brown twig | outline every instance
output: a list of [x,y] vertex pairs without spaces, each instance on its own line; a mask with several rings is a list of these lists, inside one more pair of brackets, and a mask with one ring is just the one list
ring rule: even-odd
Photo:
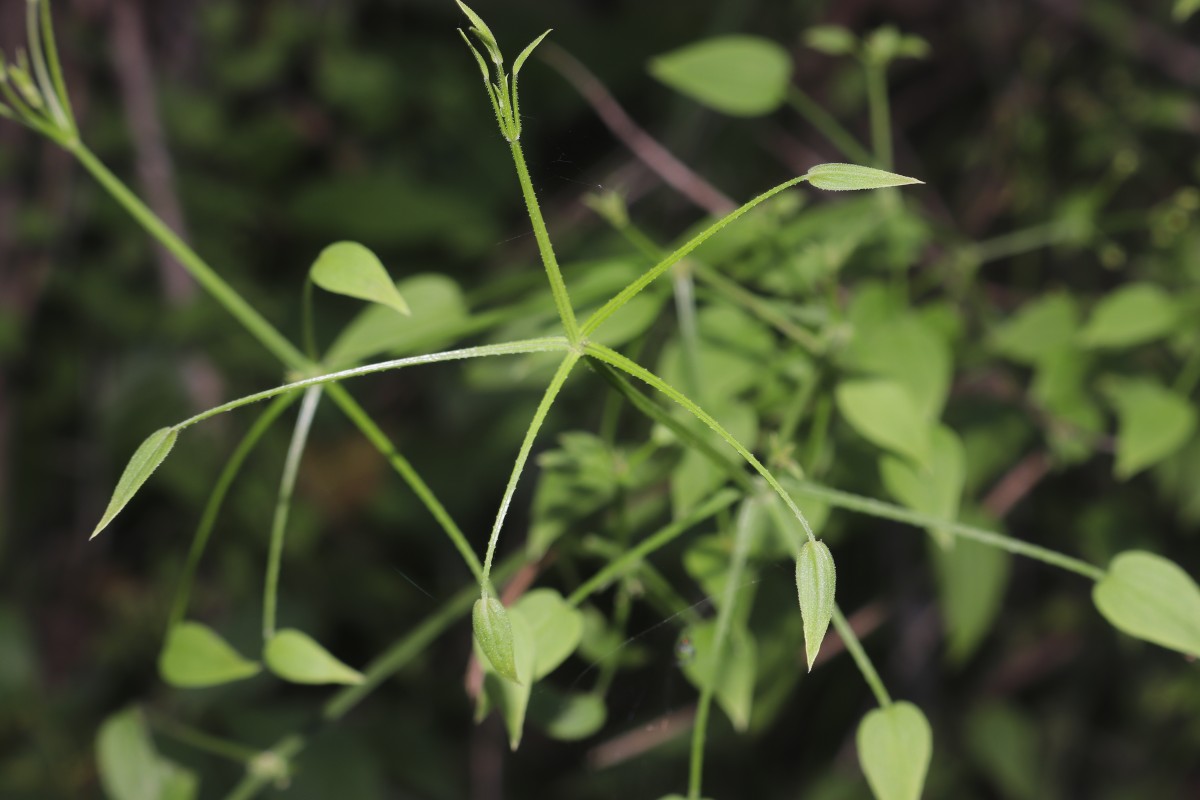
[[608,129],[643,163],[693,204],[716,216],[723,216],[737,208],[737,204],[677,158],[659,142],[643,130],[624,110],[598,79],[580,62],[562,48],[551,44],[545,44],[541,51],[541,57],[567,80],[591,106]]
[[989,515],[996,519],[1002,519],[1048,474],[1051,467],[1051,458],[1043,451],[1038,451],[1028,455],[1011,468],[993,487],[983,500],[982,505]]

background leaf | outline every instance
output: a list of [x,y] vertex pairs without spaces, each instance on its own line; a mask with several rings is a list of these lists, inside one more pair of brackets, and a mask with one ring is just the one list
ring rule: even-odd
[[908,458],[920,465],[928,464],[931,448],[931,429],[908,393],[895,381],[874,379],[844,380],[838,385],[835,395],[838,410],[850,425],[867,440],[880,447]]
[[919,800],[932,754],[932,733],[928,722],[922,712],[910,703],[903,701],[869,712],[858,727],[857,742],[860,763],[876,800]]
[[321,252],[311,268],[310,277],[316,285],[327,291],[387,306],[405,315],[411,314],[410,308],[377,256],[363,245],[353,242],[338,242],[327,247]]
[[264,650],[264,661],[272,672],[287,681],[304,684],[344,684],[353,685],[361,683],[365,680],[364,676],[332,655],[321,645],[304,632],[293,629],[285,629],[277,632],[267,644]]
[[1200,587],[1184,570],[1171,561],[1155,554],[1141,551],[1129,551],[1120,554],[1113,559],[1105,576],[1093,589],[1093,600],[1100,613],[1117,629],[1131,636],[1200,658]]
[[1120,288],[1099,302],[1080,333],[1080,340],[1085,346],[1093,348],[1117,348],[1134,346],[1162,337],[1172,330],[1177,323],[1178,311],[1176,304],[1165,290],[1156,285],[1144,283],[1135,283]]
[[792,62],[788,52],[772,40],[743,35],[733,35],[707,39],[654,58],[649,65],[649,72],[664,84],[713,109],[736,116],[759,116],[776,110],[783,102],[791,80]]
[[513,608],[519,609],[526,621],[533,637],[535,655],[533,673],[533,680],[537,681],[549,674],[571,655],[579,644],[583,630],[583,620],[581,612],[566,603],[558,591],[548,588],[539,588],[526,593],[514,603]]
[[1118,478],[1127,479],[1138,472],[1162,460],[1182,447],[1196,430],[1197,411],[1186,398],[1149,380],[1108,378],[1103,385],[1104,392],[1115,409],[1118,417],[1117,449],[1114,473]]
[[206,625],[194,622],[185,622],[172,626],[158,660],[159,673],[165,682],[180,688],[203,688],[245,679],[259,673],[262,667],[256,662],[247,660],[214,631]]

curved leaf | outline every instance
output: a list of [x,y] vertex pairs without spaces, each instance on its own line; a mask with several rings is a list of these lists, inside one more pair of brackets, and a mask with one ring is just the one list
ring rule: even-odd
[[158,661],[159,674],[167,684],[180,688],[201,688],[219,685],[255,676],[262,669],[258,663],[244,658],[209,626],[194,622],[185,622],[172,626]]
[[352,242],[339,242],[324,248],[310,270],[310,277],[316,285],[327,291],[387,306],[405,315],[411,315],[411,310],[379,259],[365,246]]
[[335,657],[310,636],[296,629],[284,629],[276,633],[267,644],[264,650],[264,661],[273,673],[289,682],[305,684],[342,684],[353,685],[362,683],[365,679],[363,675]]
[[1094,348],[1115,348],[1128,347],[1154,340],[1169,333],[1178,322],[1179,310],[1177,304],[1165,290],[1153,284],[1135,283],[1123,287],[1108,295],[1098,303],[1080,334],[1080,340],[1086,346]]
[[137,448],[119,479],[109,503],[100,521],[89,538],[97,536],[127,504],[150,476],[166,458],[177,439],[178,431],[173,426],[156,430]]
[[1128,551],[1115,556],[1104,578],[1093,588],[1093,600],[1099,612],[1117,629],[1131,636],[1200,658],[1200,587],[1185,571],[1173,562],[1160,556],[1145,551]]
[[829,191],[842,191],[875,189],[925,183],[917,179],[869,167],[843,163],[827,163],[814,166],[804,176],[808,183],[817,188]]
[[524,594],[514,605],[514,609],[519,610],[529,624],[534,640],[534,659],[533,680],[537,681],[549,674],[571,655],[579,644],[583,630],[583,618],[579,610],[567,604],[557,591],[547,588],[540,588]]
[[492,597],[481,597],[473,606],[472,619],[474,636],[481,650],[496,672],[511,681],[520,683],[514,653],[512,625],[506,610],[500,601]]

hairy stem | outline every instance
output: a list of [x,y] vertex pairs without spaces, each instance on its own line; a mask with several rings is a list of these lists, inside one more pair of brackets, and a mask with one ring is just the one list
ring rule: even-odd
[[879,705],[885,708],[891,705],[892,700],[877,672],[869,658],[864,651],[858,638],[853,629],[845,619],[839,607],[835,605],[832,620],[835,628],[866,682],[875,696]]

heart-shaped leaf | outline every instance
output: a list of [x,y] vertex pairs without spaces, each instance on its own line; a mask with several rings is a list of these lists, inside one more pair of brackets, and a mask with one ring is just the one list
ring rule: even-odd
[[271,671],[281,678],[290,682],[304,684],[341,684],[354,685],[362,683],[365,679],[363,675],[335,657],[309,635],[294,629],[284,629],[276,633],[267,644],[264,650],[264,660]]
[[405,315],[411,315],[411,310],[379,259],[365,246],[352,242],[339,242],[324,248],[310,270],[310,278],[318,286],[327,291],[388,306]]
[[1195,431],[1197,423],[1197,412],[1186,397],[1149,380],[1129,378],[1110,378],[1103,383],[1103,391],[1117,412],[1118,420],[1117,447],[1114,474],[1122,480],[1162,460],[1183,446]]
[[109,503],[100,521],[89,538],[93,538],[100,533],[125,506],[150,476],[165,459],[176,441],[178,430],[172,427],[160,429],[151,434],[136,450],[119,479]]
[[831,620],[835,603],[836,571],[834,561],[827,545],[821,541],[805,541],[796,562],[796,580],[805,640],[808,669],[811,670]]
[[735,116],[757,116],[771,113],[783,104],[791,81],[792,61],[786,49],[769,39],[744,35],[729,35],[703,40],[655,58],[650,62],[649,71],[655,78],[675,90],[712,109]]
[[1129,551],[1117,555],[1112,561],[1106,574],[1093,588],[1093,600],[1100,613],[1117,629],[1131,636],[1200,658],[1200,586],[1175,562],[1145,551]]
[[481,650],[497,673],[514,682],[520,682],[514,655],[512,626],[505,608],[499,600],[490,596],[481,598],[475,602],[472,615],[474,637],[479,644]]
[[923,184],[924,182],[913,178],[873,168],[844,163],[827,163],[814,166],[804,176],[810,185],[828,191],[842,191],[876,189],[906,185]]
[[262,667],[256,662],[247,660],[214,631],[206,625],[194,622],[183,622],[172,627],[158,661],[159,674],[166,683],[179,688],[201,688],[219,685],[251,677],[259,673]]
[[1137,283],[1122,287],[1101,300],[1079,334],[1082,344],[1094,348],[1118,348],[1135,346],[1164,336],[1174,328],[1179,318],[1179,309],[1175,300],[1163,289],[1153,284]]
[[857,742],[859,761],[876,800],[919,800],[932,753],[932,734],[930,726],[922,712],[909,702],[897,702],[885,708],[877,709],[867,714],[857,730]]

